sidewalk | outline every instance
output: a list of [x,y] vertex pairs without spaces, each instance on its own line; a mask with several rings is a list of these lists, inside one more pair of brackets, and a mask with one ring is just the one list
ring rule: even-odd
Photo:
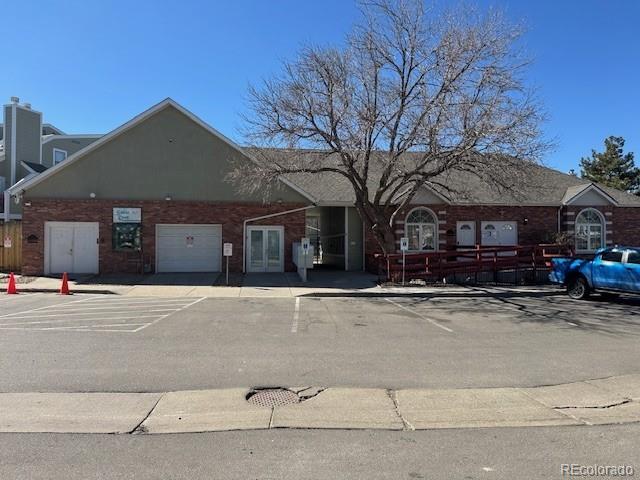
[[561,385],[529,388],[451,389],[447,390],[421,389],[394,390],[361,388],[329,388],[305,387],[291,388],[284,392],[294,403],[272,407],[251,404],[245,399],[252,390],[245,388],[158,393],[0,393],[0,433],[31,432],[76,433],[139,433],[152,434],[267,429],[276,428],[424,430],[431,429],[552,426],[614,424],[640,422],[640,373]]
[[[489,292],[526,292],[532,294],[541,294],[553,291],[555,287],[543,286],[520,286],[516,287],[500,286],[480,286],[476,287],[455,285],[418,287],[384,286],[376,285],[372,281],[355,283],[355,286],[350,286],[348,281],[331,284],[316,282],[303,283],[293,274],[279,274],[280,278],[276,281],[261,282],[253,279],[244,282],[242,286],[207,285],[203,282],[185,282],[183,278],[173,284],[168,281],[160,283],[154,283],[147,278],[143,281],[130,283],[125,282],[95,283],[81,279],[68,281],[71,293],[97,294],[145,297],[193,297],[234,298],[242,297],[251,298],[293,298],[303,296],[371,296],[382,295],[391,296],[436,294],[462,292],[472,289]],[[18,282],[18,291],[25,293],[59,293],[61,280],[49,277],[37,277],[26,283]]]

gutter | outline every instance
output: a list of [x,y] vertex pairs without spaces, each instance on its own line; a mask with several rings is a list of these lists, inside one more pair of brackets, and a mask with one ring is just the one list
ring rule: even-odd
[[561,214],[563,206],[559,206],[561,207],[558,207],[557,216],[557,233],[560,234],[561,234]]
[[[242,251],[243,255],[242,270],[243,273],[246,273],[246,232],[247,224],[250,222],[284,215],[301,211],[305,211],[309,209],[316,208],[317,205],[315,203],[305,207],[301,207],[294,209],[256,217],[245,219],[243,222],[243,236]],[[282,240],[284,241],[284,237]]]

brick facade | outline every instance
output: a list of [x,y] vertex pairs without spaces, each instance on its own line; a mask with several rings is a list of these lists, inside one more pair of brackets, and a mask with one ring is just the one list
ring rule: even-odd
[[[142,211],[142,237],[144,262],[155,269],[155,224],[222,224],[222,241],[234,243],[234,254],[230,260],[230,271],[238,272],[242,271],[242,257],[243,223],[245,219],[286,211],[306,206],[299,204],[274,204],[270,205],[256,204],[171,201],[135,201],[59,199],[26,199],[23,214],[23,274],[34,275],[44,274],[45,221],[76,222],[99,222],[99,268],[101,273],[134,272],[139,268],[139,255],[133,253],[113,251],[112,244],[113,207],[140,207]],[[292,260],[292,243],[305,235],[305,212],[301,211],[249,223],[249,225],[284,225],[284,256],[286,272],[295,270]]]
[[[46,221],[99,222],[99,267],[101,273],[131,272],[139,268],[138,254],[112,251],[112,207],[141,207],[142,211],[144,263],[155,268],[155,224],[222,224],[223,242],[234,243],[234,255],[230,261],[230,270],[236,272],[242,271],[242,228],[245,219],[303,207],[303,204],[289,204],[267,205],[260,204],[165,201],[143,201],[32,199],[27,198],[23,216],[23,273],[29,275],[43,274],[44,270],[44,225]],[[517,221],[519,245],[527,245],[550,242],[558,229],[558,207],[550,206],[466,206],[441,204],[435,205],[413,205],[400,213],[395,224],[396,243],[399,249],[400,238],[405,235],[404,224],[407,213],[418,206],[429,208],[438,219],[438,250],[456,249],[457,221],[476,221],[476,243],[481,244],[480,221]],[[575,234],[574,220],[584,208],[596,208],[605,217],[606,245],[640,245],[640,208],[603,206],[569,206],[560,208],[560,228],[572,242]],[[284,225],[285,271],[295,271],[291,258],[292,243],[305,235],[305,211],[301,211],[250,223],[249,225]],[[367,270],[376,272],[377,264],[373,256],[381,251],[369,228],[365,228],[365,262]],[[29,242],[29,237],[38,239],[35,243]]]
[[[481,236],[480,221],[517,221],[519,245],[528,245],[552,242],[554,235],[558,230],[558,220],[559,206],[470,206],[439,204],[440,205],[412,205],[404,210],[398,215],[394,229],[396,237],[397,252],[399,253],[400,238],[405,235],[405,218],[410,211],[417,207],[426,207],[436,215],[438,222],[438,250],[456,249],[457,221],[474,221],[476,225],[476,244],[481,244]],[[568,206],[560,208],[560,227],[572,243],[575,238],[575,218],[584,208],[593,208],[599,211],[605,219],[606,245],[640,245],[640,208],[604,206]],[[368,228],[366,238],[366,263],[368,271],[376,271],[377,265],[372,256],[382,251]]]

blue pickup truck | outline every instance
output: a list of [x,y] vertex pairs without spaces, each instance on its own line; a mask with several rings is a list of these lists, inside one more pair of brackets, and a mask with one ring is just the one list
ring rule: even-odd
[[565,285],[569,296],[575,299],[582,299],[588,297],[594,291],[613,296],[619,293],[640,293],[640,248],[624,247],[611,247],[597,250],[593,259],[567,258],[560,258],[552,259],[552,269],[549,277],[552,282]]

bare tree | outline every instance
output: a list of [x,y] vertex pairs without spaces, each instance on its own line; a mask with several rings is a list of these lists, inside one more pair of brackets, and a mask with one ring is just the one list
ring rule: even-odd
[[356,208],[385,253],[395,251],[394,218],[424,186],[446,195],[453,187],[444,180],[451,170],[480,176],[508,189],[524,161],[535,161],[546,146],[540,136],[541,110],[521,76],[528,63],[516,48],[522,30],[505,21],[497,11],[483,16],[467,9],[436,15],[426,9],[420,0],[373,0],[361,4],[364,20],[354,28],[343,48],[305,47],[295,60],[285,63],[282,74],[250,89],[249,139],[255,145],[313,149],[323,153],[316,155],[287,155],[258,158],[255,164],[238,166],[231,177],[246,188],[259,188],[284,175],[332,173],[346,178],[353,188]]

